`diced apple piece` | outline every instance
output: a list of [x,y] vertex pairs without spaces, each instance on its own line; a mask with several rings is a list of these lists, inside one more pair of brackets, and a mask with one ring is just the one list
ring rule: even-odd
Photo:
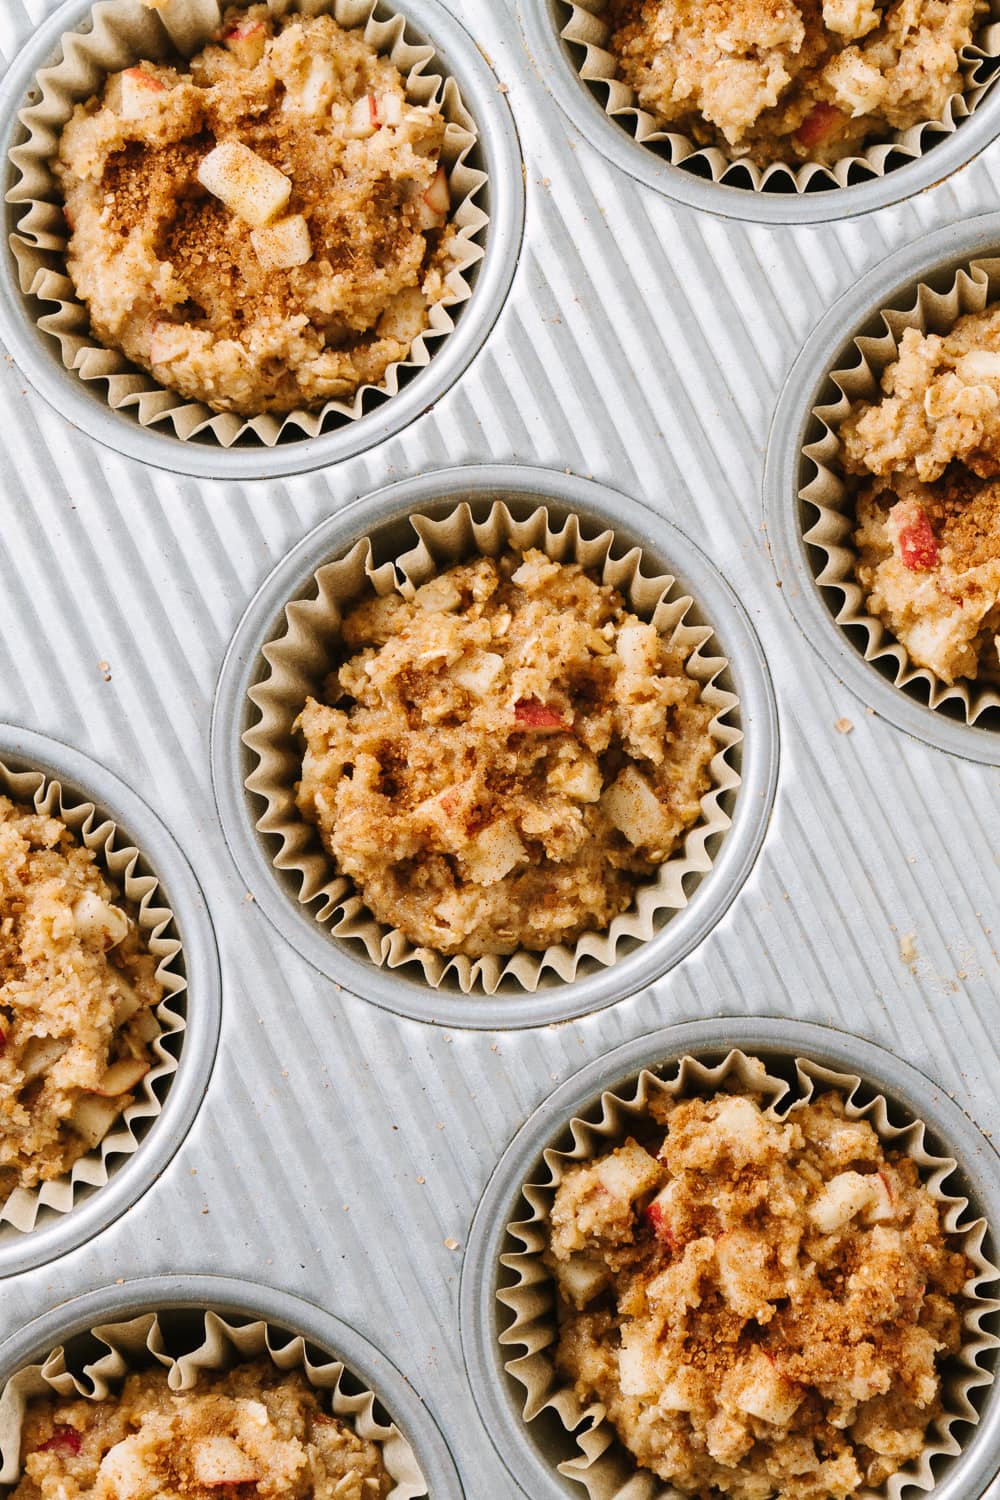
[[608,1193],[631,1202],[659,1185],[662,1172],[660,1165],[647,1151],[634,1140],[629,1139],[611,1155],[597,1162],[594,1169],[598,1180]]
[[527,851],[513,823],[506,819],[500,819],[482,830],[473,841],[471,846],[463,855],[465,865],[471,879],[478,884],[487,886],[495,884],[505,877],[520,862],[527,858]]
[[777,1425],[787,1425],[802,1402],[804,1391],[784,1377],[764,1350],[757,1348],[751,1354],[749,1359],[726,1378],[721,1391],[724,1404],[764,1421]]
[[618,1353],[619,1378],[621,1391],[624,1396],[646,1396],[657,1390],[658,1382],[656,1363],[652,1349],[645,1343],[626,1343],[624,1339]]
[[542,703],[535,699],[521,699],[515,705],[514,714],[515,722],[519,728],[537,731],[559,731],[568,729],[569,725],[558,709]]
[[663,848],[671,842],[674,835],[674,825],[645,777],[634,766],[628,765],[601,797],[601,806],[612,825],[618,829],[633,847]]
[[283,109],[287,111],[298,111],[314,117],[324,114],[329,110],[336,91],[336,78],[331,60],[323,56],[312,56],[306,72],[300,83],[286,93]]
[[149,1477],[148,1464],[144,1451],[144,1439],[137,1435],[132,1435],[117,1443],[109,1449],[101,1461],[98,1473],[99,1482],[95,1487],[99,1493],[110,1494],[123,1497],[141,1495],[148,1492]]
[[312,258],[312,243],[308,224],[303,215],[294,215],[281,219],[271,225],[252,230],[250,238],[259,261],[267,269],[291,269],[305,264]]
[[896,1217],[896,1197],[891,1179],[887,1173],[881,1171],[866,1180],[870,1182],[871,1192],[870,1205],[863,1216],[866,1223],[876,1223],[888,1221]]
[[845,1227],[855,1216],[866,1211],[874,1202],[873,1177],[849,1171],[837,1175],[828,1182],[808,1210],[811,1219],[822,1234],[832,1234]]
[[557,1273],[561,1289],[568,1300],[580,1310],[607,1286],[610,1280],[610,1271],[602,1261],[583,1254],[577,1254],[558,1264]]
[[291,193],[292,184],[288,177],[251,149],[238,142],[228,141],[216,146],[202,161],[197,176],[202,186],[251,227],[258,228],[272,223],[287,206]]
[[71,1426],[63,1425],[56,1425],[51,1436],[37,1447],[36,1452],[61,1452],[75,1455],[80,1452],[82,1444],[82,1437],[79,1431]]
[[167,91],[166,86],[152,75],[137,66],[124,71],[121,76],[121,117],[127,119],[137,119],[144,115],[159,96]]
[[678,1184],[676,1180],[672,1180],[656,1196],[645,1209],[644,1215],[654,1232],[658,1240],[672,1252],[676,1251],[680,1246],[680,1240],[673,1226],[672,1215],[674,1204],[673,1200],[677,1196]]
[[99,1145],[119,1116],[120,1111],[117,1105],[91,1094],[80,1097],[73,1108],[69,1122],[72,1128],[84,1141],[90,1150]]
[[113,1021],[116,1029],[124,1025],[141,1010],[145,1002],[130,981],[119,971],[115,971],[114,982],[118,993],[114,1004]]
[[43,1037],[35,1037],[26,1045],[21,1064],[24,1080],[26,1084],[35,1081],[51,1068],[69,1049],[70,1043],[66,1038]]
[[909,571],[927,571],[937,566],[938,558],[938,544],[928,517],[921,507],[914,505],[912,519],[899,526],[898,537],[901,560]]
[[367,94],[360,97],[353,105],[348,120],[347,132],[350,137],[356,139],[368,139],[380,128],[380,123],[377,100],[374,95]]
[[180,326],[162,320],[154,323],[151,330],[149,357],[152,365],[165,364],[185,354],[190,347],[190,335]]
[[250,20],[235,24],[223,33],[223,40],[228,50],[232,52],[242,67],[251,68],[261,61],[264,54],[267,39],[265,27],[261,21]]
[[138,1058],[125,1058],[110,1065],[101,1080],[100,1086],[92,1091],[99,1096],[106,1098],[114,1098],[131,1091],[149,1071],[149,1064]]
[[226,1436],[218,1435],[200,1440],[193,1446],[192,1459],[194,1474],[198,1483],[208,1487],[254,1483],[261,1477],[258,1468],[233,1439]]
[[450,209],[450,190],[445,169],[439,166],[427,189],[419,197],[417,221],[419,228],[425,230],[443,227]]
[[841,110],[824,102],[817,102],[793,135],[799,144],[808,149],[820,144],[836,132],[846,121],[847,117]]
[[92,891],[86,891],[73,903],[72,912],[77,935],[87,943],[108,950],[119,945],[128,934],[129,924],[127,916],[121,909],[110,904]]
[[956,362],[955,371],[964,382],[973,383],[995,380],[1000,380],[1000,352],[983,349],[975,349],[964,355]]
[[391,93],[378,96],[376,112],[380,123],[389,126],[397,126],[401,123],[403,115],[403,104],[399,95]]
[[477,651],[470,656],[463,657],[452,669],[452,678],[475,697],[484,697],[503,670],[503,658],[492,652]]

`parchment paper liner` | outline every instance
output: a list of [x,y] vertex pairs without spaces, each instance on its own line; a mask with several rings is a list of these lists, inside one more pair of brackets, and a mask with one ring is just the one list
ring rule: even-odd
[[320,1392],[330,1392],[332,1413],[352,1424],[360,1436],[379,1444],[387,1470],[395,1482],[387,1500],[416,1500],[428,1492],[411,1446],[396,1426],[380,1423],[375,1411],[376,1394],[364,1389],[354,1396],[341,1386],[346,1372],[352,1385],[360,1382],[336,1358],[315,1365],[310,1359],[305,1341],[300,1335],[287,1342],[271,1336],[280,1332],[263,1321],[231,1324],[210,1309],[204,1313],[203,1343],[176,1358],[166,1352],[163,1323],[169,1336],[170,1308],[160,1312],[148,1312],[130,1320],[101,1325],[92,1330],[93,1337],[107,1346],[107,1352],[83,1366],[79,1373],[69,1367],[63,1346],[56,1347],[41,1364],[28,1366],[13,1375],[0,1394],[0,1487],[16,1484],[20,1474],[21,1430],[27,1403],[34,1397],[52,1392],[62,1397],[80,1396],[99,1402],[133,1370],[158,1364],[167,1370],[170,1390],[179,1391],[195,1388],[201,1372],[222,1370],[266,1354],[281,1371],[301,1369],[310,1384]]
[[983,64],[1000,59],[1000,0],[990,0],[989,19],[980,26],[972,45],[961,52],[966,89],[950,97],[940,120],[924,122],[894,134],[890,140],[872,144],[859,156],[847,156],[830,165],[813,161],[774,162],[761,169],[746,156],[729,156],[717,146],[699,147],[693,139],[679,130],[662,127],[654,116],[639,105],[636,92],[618,75],[618,58],[607,48],[613,28],[605,18],[610,0],[558,0],[570,17],[560,31],[562,39],[584,50],[584,58],[577,72],[584,83],[603,86],[606,113],[642,146],[653,149],[671,163],[712,181],[755,191],[806,193],[845,187],[883,176],[895,168],[891,158],[919,159],[935,142],[925,142],[925,135],[951,134],[973,113],[992,85],[996,75],[991,70],[983,82],[975,82]]
[[995,687],[962,678],[951,687],[929,668],[915,666],[904,647],[880,620],[866,611],[866,597],[853,572],[858,555],[852,539],[856,524],[852,475],[846,482],[839,465],[839,428],[856,401],[881,399],[881,374],[896,358],[904,329],[914,327],[925,333],[946,334],[962,314],[979,311],[1000,296],[1000,259],[981,258],[955,270],[936,288],[922,281],[899,308],[882,309],[877,318],[879,333],[856,336],[837,359],[844,362],[848,353],[856,356],[854,363],[833,369],[829,377],[839,394],[837,400],[813,408],[813,427],[821,427],[821,436],[804,447],[803,455],[815,465],[816,475],[798,492],[819,514],[803,537],[822,554],[822,562],[813,566],[819,586],[838,590],[843,600],[834,617],[841,627],[857,626],[865,633],[863,656],[886,674],[900,689],[910,689],[933,709],[959,709],[968,723],[973,724],[989,709],[1000,709],[1000,694]]
[[867,1119],[885,1145],[905,1152],[919,1165],[922,1181],[942,1207],[944,1228],[961,1236],[962,1247],[977,1270],[964,1289],[968,1303],[962,1319],[966,1337],[959,1355],[943,1371],[944,1414],[931,1425],[924,1453],[891,1478],[880,1490],[859,1489],[856,1500],[877,1496],[897,1500],[905,1485],[933,1488],[932,1460],[962,1451],[951,1429],[956,1422],[976,1423],[979,1418],[970,1393],[993,1382],[993,1372],[979,1362],[1000,1343],[983,1325],[1000,1305],[982,1289],[1000,1278],[1000,1270],[985,1256],[986,1220],[965,1218],[969,1200],[948,1192],[945,1185],[957,1162],[931,1152],[920,1120],[901,1128],[890,1123],[886,1099],[878,1094],[867,1103],[854,1102],[863,1081],[856,1075],[838,1073],[806,1059],[795,1058],[796,1087],[768,1073],[760,1060],[735,1049],[713,1068],[688,1055],[670,1068],[677,1075],[666,1079],[645,1068],[618,1092],[604,1091],[597,1107],[567,1123],[573,1147],[542,1152],[547,1175],[524,1187],[519,1206],[526,1204],[532,1214],[508,1225],[509,1234],[526,1248],[499,1257],[513,1282],[497,1289],[497,1299],[514,1317],[498,1338],[501,1346],[521,1350],[505,1362],[505,1368],[525,1390],[524,1417],[527,1424],[550,1411],[566,1430],[566,1448],[575,1455],[558,1464],[558,1471],[581,1484],[591,1500],[678,1500],[678,1491],[638,1465],[621,1442],[600,1401],[583,1405],[555,1370],[550,1352],[557,1341],[555,1287],[542,1259],[551,1204],[567,1164],[594,1158],[624,1141],[656,1093],[675,1098],[709,1094],[735,1086],[758,1093],[767,1110],[792,1113],[818,1091],[835,1090],[846,1098],[849,1119]]
[[467,161],[479,138],[455,80],[431,71],[436,59],[434,47],[405,41],[406,19],[376,0],[266,0],[273,15],[297,10],[309,14],[331,13],[346,28],[364,26],[365,39],[400,68],[409,100],[420,105],[438,98],[448,123],[441,157],[451,184],[457,265],[446,277],[447,297],[429,309],[429,328],[413,342],[407,360],[391,364],[379,386],[361,386],[352,401],[332,400],[319,410],[298,410],[285,416],[266,413],[251,419],[210,409],[158,384],[150,374],[92,340],[88,313],[65,271],[67,234],[59,188],[48,164],[58,149],[59,136],[75,105],[96,93],[107,74],[146,58],[154,60],[198,51],[218,30],[227,0],[166,0],[165,9],[152,11],[137,0],[98,0],[91,13],[93,31],[68,33],[63,39],[63,60],[36,75],[41,98],[18,114],[29,138],[9,153],[17,176],[6,201],[25,206],[10,237],[22,293],[38,302],[38,328],[58,341],[63,366],[97,391],[103,383],[110,408],[135,417],[143,428],[168,425],[179,439],[210,438],[227,448],[240,438],[272,447],[283,437],[314,437],[331,426],[361,418],[375,403],[398,392],[401,371],[426,367],[432,358],[431,343],[440,341],[456,326],[450,311],[473,295],[469,275],[484,253],[481,238],[489,217],[477,202],[487,175]]
[[[242,737],[259,762],[244,784],[267,803],[257,830],[281,842],[272,862],[278,870],[292,873],[298,882],[297,896],[334,935],[361,943],[373,963],[393,968],[418,963],[428,984],[438,988],[450,973],[465,994],[478,985],[492,995],[506,978],[534,992],[546,967],[570,981],[584,960],[613,964],[620,942],[649,939],[667,914],[688,904],[685,881],[712,868],[714,839],[731,825],[726,805],[741,781],[732,757],[744,734],[729,721],[739,705],[736,696],[716,683],[729,663],[722,656],[701,654],[713,635],[713,627],[685,622],[694,605],[689,595],[677,595],[673,576],[644,577],[638,547],[617,558],[613,555],[614,533],[607,529],[591,540],[583,537],[577,516],[558,524],[542,505],[521,521],[499,501],[479,523],[465,502],[439,521],[418,515],[409,518],[420,542],[403,555],[376,566],[371,540],[363,537],[341,558],[317,570],[310,598],[296,600],[285,609],[286,632],[262,649],[271,671],[249,694],[261,717]],[[580,562],[620,589],[632,609],[685,651],[687,672],[702,684],[701,698],[716,710],[709,730],[719,747],[710,764],[712,787],[702,798],[703,817],[656,876],[640,885],[635,902],[603,932],[585,934],[574,946],[554,945],[541,954],[521,951],[509,956],[447,958],[427,948],[415,948],[401,932],[374,922],[349,880],[331,872],[331,860],[295,807],[294,788],[301,775],[302,746],[290,729],[308,694],[316,691],[335,649],[341,614],[371,586],[382,596],[396,588],[398,569],[404,595],[443,569],[476,554],[498,555],[508,548],[538,547],[555,560]]]
[[137,1089],[138,1095],[98,1146],[80,1158],[69,1173],[31,1189],[18,1188],[4,1201],[0,1196],[0,1236],[6,1224],[14,1231],[29,1232],[45,1220],[45,1209],[66,1215],[85,1188],[100,1189],[136,1150],[147,1130],[134,1128],[154,1120],[161,1112],[162,1081],[172,1078],[178,1067],[177,1055],[165,1044],[181,1036],[187,1027],[183,1012],[175,1008],[187,989],[182,970],[180,942],[167,934],[175,916],[165,904],[155,876],[138,872],[140,851],[122,840],[115,823],[89,802],[73,802],[57,780],[47,780],[39,771],[17,772],[0,761],[0,794],[45,815],[60,818],[86,847],[94,851],[99,868],[126,897],[151,953],[158,961],[156,973],[166,993],[154,1012],[162,1030],[149,1046],[156,1061]]

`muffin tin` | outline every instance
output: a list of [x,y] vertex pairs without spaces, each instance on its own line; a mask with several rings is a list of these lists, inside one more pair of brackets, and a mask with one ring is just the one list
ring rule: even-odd
[[[927,190],[888,211],[841,223],[872,185],[898,194],[909,168],[868,186],[846,206],[823,193],[795,205],[774,201],[774,219],[792,211],[828,221],[784,225],[739,222],[761,195],[740,194],[738,210],[711,185],[691,179],[698,203],[643,188],[629,159],[615,160],[570,129],[545,87],[549,64],[509,5],[467,0],[460,21],[490,60],[486,103],[524,148],[525,239],[515,210],[489,337],[430,400],[364,452],[321,451],[322,439],[280,452],[265,475],[258,452],[197,450],[198,474],[183,468],[189,443],[146,465],[73,403],[61,368],[49,368],[50,402],[33,389],[36,332],[5,304],[12,356],[1,363],[0,717],[52,737],[88,757],[69,780],[112,804],[111,780],[129,785],[165,825],[195,872],[216,927],[226,999],[216,1060],[211,1039],[189,1057],[210,1086],[188,1129],[157,1158],[167,1112],[105,1194],[114,1223],[99,1220],[100,1193],[68,1217],[49,1259],[40,1236],[4,1281],[0,1336],[26,1352],[20,1329],[42,1314],[44,1341],[55,1343],[72,1326],[74,1299],[96,1283],[108,1287],[94,1317],[130,1304],[130,1278],[209,1275],[220,1300],[225,1278],[268,1284],[341,1318],[376,1347],[435,1417],[468,1500],[524,1492],[497,1453],[472,1393],[459,1334],[459,1277],[467,1338],[480,1239],[469,1253],[469,1225],[489,1177],[524,1121],[581,1069],[676,1022],[686,1029],[669,1044],[692,1049],[738,1042],[821,1057],[828,1042],[838,1058],[890,1092],[915,1091],[967,1174],[995,1175],[998,1129],[996,767],[950,740],[935,745],[899,730],[900,693],[861,660],[851,678],[831,645],[839,636],[809,570],[785,562],[796,535],[798,486],[769,489],[767,530],[759,496],[768,432],[783,381],[813,330],[841,294],[854,298],[827,329],[831,359],[863,316],[902,282],[926,270],[926,231],[937,231],[934,255],[977,254],[969,221],[993,208],[1000,190],[1000,156],[995,144],[954,176],[955,151],[986,140],[994,98],[918,164]],[[638,970],[613,1004],[567,1005],[555,989],[528,1023],[513,1013],[524,997],[412,993],[398,974],[322,973],[270,920],[293,915],[269,872],[232,859],[215,802],[209,727],[219,675],[235,632],[262,586],[271,614],[238,638],[222,686],[250,669],[249,654],[309,572],[307,552],[318,540],[363,534],[394,504],[417,511],[441,492],[441,472],[486,467],[465,488],[522,483],[568,507],[611,491],[618,526],[681,566],[666,537],[689,538],[684,574],[735,664],[734,640],[756,637],[772,682],[781,720],[778,796],[769,806],[775,739],[770,694],[762,690],[743,727],[765,770],[744,805],[754,828],[731,899],[656,979]],[[64,25],[50,0],[10,0],[0,10],[0,52],[11,62],[2,98],[29,86],[25,60],[49,49]],[[976,1460],[966,1468],[968,1500],[1000,1500],[1000,1441],[993,1400],[977,1430]],[[238,745],[218,736],[213,746],[217,788],[227,787],[239,814]],[[859,290],[896,253],[908,258],[889,284]],[[179,916],[187,910],[166,860],[149,843]],[[722,859],[690,905],[691,928],[699,925]],[[798,432],[770,439],[774,459],[791,463]],[[375,1391],[406,1425],[389,1373]],[[789,399],[808,412],[810,389],[797,374]],[[21,730],[10,732],[39,759],[49,750]],[[521,164],[512,156],[511,197],[522,196]],[[794,1023],[833,1024],[796,1037]]]

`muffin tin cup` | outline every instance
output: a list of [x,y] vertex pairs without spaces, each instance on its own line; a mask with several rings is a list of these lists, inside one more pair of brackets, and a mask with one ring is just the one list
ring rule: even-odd
[[[991,65],[1000,60],[1000,4],[991,0],[990,21],[979,30],[973,47],[966,49],[968,87],[950,99],[941,120],[917,125],[828,168],[820,163],[776,163],[763,170],[742,159],[732,160],[716,147],[702,148],[681,131],[663,127],[639,105],[634,91],[616,76],[616,59],[606,48],[611,29],[606,18],[609,0],[521,0],[522,23],[531,56],[561,108],[597,149],[638,180],[685,204],[724,216],[774,224],[826,222],[879,209],[929,188],[971,160],[1000,130],[999,104],[989,98],[996,75]],[[986,67],[989,76],[978,84],[973,80]]]
[[94,851],[100,868],[134,906],[166,992],[156,1011],[162,1029],[152,1046],[157,1060],[132,1103],[100,1144],[76,1163],[70,1173],[31,1189],[17,1188],[0,1207],[0,1277],[42,1264],[84,1243],[132,1205],[165,1167],[187,1132],[206,1088],[218,1038],[220,1011],[218,957],[200,889],[173,840],[147,807],[107,771],[61,745],[12,726],[0,725],[0,795],[62,819],[84,845]]
[[853,400],[876,397],[882,370],[895,358],[898,341],[905,326],[943,333],[962,315],[1000,297],[1000,213],[932,233],[891,258],[836,303],[811,336],[791,370],[778,403],[768,443],[764,487],[767,528],[784,596],[805,634],[841,679],[871,707],[902,729],[950,753],[992,764],[1000,763],[1000,694],[990,687],[960,682],[950,687],[928,669],[917,667],[890,631],[865,610],[864,595],[852,572],[855,559],[853,502],[837,469],[838,427]]
[[[945,1226],[960,1235],[976,1273],[967,1285],[963,1349],[945,1376],[945,1414],[934,1424],[923,1456],[876,1492],[892,1500],[910,1484],[933,1491],[937,1500],[972,1500],[982,1494],[999,1466],[1000,1405],[994,1393],[998,1269],[992,1260],[991,1231],[1000,1210],[1000,1159],[965,1114],[916,1070],[872,1044],[822,1026],[778,1020],[734,1018],[673,1027],[623,1046],[566,1081],[522,1127],[496,1169],[473,1220],[460,1291],[461,1333],[467,1368],[484,1425],[516,1481],[537,1500],[586,1494],[594,1500],[665,1500],[677,1492],[637,1465],[619,1440],[599,1401],[585,1406],[561,1381],[549,1354],[557,1337],[555,1288],[541,1258],[551,1198],[566,1164],[593,1157],[622,1142],[653,1092],[681,1095],[711,1091],[727,1080],[748,1081],[748,1058],[760,1058],[768,1069],[769,1104],[780,1106],[832,1087],[847,1099],[850,1118],[867,1118],[885,1144],[910,1155],[941,1206]],[[973,1434],[963,1444],[952,1429],[967,1423]]]
[[[507,106],[481,53],[437,0],[411,0],[400,13],[378,0],[319,0],[302,9],[331,14],[346,27],[363,27],[366,39],[398,66],[414,103],[440,97],[448,125],[443,153],[452,189],[459,264],[448,276],[449,298],[431,309],[429,330],[415,341],[408,360],[391,365],[379,387],[363,386],[351,402],[332,401],[320,410],[245,419],[188,401],[118,354],[94,343],[88,315],[65,271],[66,234],[59,191],[48,165],[73,106],[99,89],[106,74],[143,58],[195,52],[213,37],[225,7],[224,0],[173,0],[167,9],[151,10],[140,0],[70,1],[24,51],[0,87],[0,117],[7,168],[7,254],[0,259],[0,331],[16,360],[42,395],[91,436],[128,455],[180,472],[208,477],[253,478],[300,472],[350,457],[391,436],[439,398],[476,352],[500,310],[512,277],[524,218],[519,148]],[[268,0],[275,14],[299,8],[282,0]],[[324,431],[333,416],[341,425]]]
[[196,1389],[200,1373],[267,1355],[281,1371],[301,1370],[313,1387],[328,1397],[331,1411],[381,1448],[386,1468],[395,1482],[388,1500],[462,1500],[462,1491],[450,1454],[426,1406],[391,1363],[348,1325],[300,1298],[252,1283],[211,1276],[177,1276],[143,1280],[98,1290],[45,1314],[0,1347],[0,1487],[16,1484],[20,1469],[20,1435],[26,1402],[36,1395],[81,1396],[98,1402],[134,1368],[164,1367],[172,1391]]
[[[415,1018],[480,1027],[531,1025],[583,1012],[622,997],[678,960],[730,903],[758,848],[770,803],[774,771],[773,707],[755,639],[730,592],[686,539],[661,522],[656,544],[653,517],[604,487],[543,471],[486,468],[448,471],[390,487],[346,510],[306,538],[265,584],[239,627],[220,679],[213,724],[213,771],[220,814],[233,855],[257,901],[290,941],[322,971],[364,997]],[[654,880],[644,883],[633,906],[608,929],[539,955],[522,952],[505,959],[452,961],[414,949],[401,934],[377,926],[346,882],[336,878],[316,834],[294,810],[293,787],[301,772],[301,749],[290,728],[307,695],[319,685],[336,641],[339,601],[353,602],[371,580],[380,593],[393,588],[396,564],[419,583],[442,567],[481,551],[499,552],[507,545],[540,545],[551,555],[599,566],[641,613],[654,615],[659,627],[685,644],[691,673],[715,711],[712,789],[702,798],[703,818]],[[718,621],[724,657],[712,639]]]

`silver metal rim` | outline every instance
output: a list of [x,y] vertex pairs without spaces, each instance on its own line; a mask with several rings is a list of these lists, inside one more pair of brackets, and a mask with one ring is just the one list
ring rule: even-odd
[[193,872],[170,833],[146,804],[106,769],[58,742],[11,725],[0,724],[0,757],[10,765],[56,779],[81,800],[93,801],[100,812],[107,814],[135,846],[156,875],[173,910],[185,961],[187,1023],[176,1072],[167,1086],[160,1115],[151,1122],[135,1153],[112,1166],[109,1181],[65,1214],[47,1218],[39,1229],[0,1241],[0,1278],[41,1266],[91,1240],[128,1210],[162,1174],[188,1133],[208,1087],[218,1044],[221,1020],[221,980],[214,932],[205,901]]
[[807,639],[844,685],[885,719],[918,739],[958,756],[990,764],[1000,763],[1000,734],[993,730],[959,722],[920,702],[880,674],[876,664],[868,662],[833,617],[815,577],[803,535],[804,502],[799,502],[801,451],[806,440],[813,407],[820,402],[830,369],[834,369],[856,333],[862,331],[885,306],[896,305],[917,283],[973,259],[1000,252],[1000,214],[990,214],[931,233],[890,257],[836,302],[811,335],[789,372],[776,408],[768,440],[764,478],[764,502],[767,531],[784,598]]
[[[958,1162],[965,1192],[993,1226],[1000,1223],[1000,1158],[969,1117],[934,1083],[909,1064],[864,1039],[820,1025],[777,1018],[748,1019],[744,1016],[675,1025],[630,1042],[592,1063],[561,1085],[529,1118],[504,1153],[485,1190],[472,1223],[460,1284],[460,1332],[467,1373],[482,1420],[502,1461],[531,1500],[566,1500],[579,1494],[579,1486],[563,1476],[547,1461],[523,1415],[523,1393],[503,1367],[507,1355],[498,1340],[496,1288],[499,1259],[505,1248],[506,1226],[515,1216],[522,1185],[529,1180],[543,1150],[558,1138],[571,1118],[587,1111],[605,1089],[617,1091],[644,1068],[655,1068],[685,1055],[723,1057],[733,1046],[764,1055],[807,1058],[841,1071],[856,1073],[913,1117],[922,1119]],[[936,1500],[971,1500],[984,1494],[1000,1465],[1000,1391],[995,1384],[986,1397],[981,1417],[961,1455],[932,1492]]]
[[[750,873],[767,829],[777,779],[778,737],[773,691],[760,644],[738,599],[713,566],[685,535],[637,502],[599,484],[548,470],[500,466],[472,466],[430,473],[392,485],[353,503],[305,537],[264,582],[238,626],[220,674],[212,720],[211,759],[216,801],[227,843],[249,891],[274,926],[316,969],[357,996],[412,1019],[449,1026],[495,1030],[541,1025],[595,1011],[647,986],[687,955],[719,922]],[[347,549],[358,537],[403,524],[414,511],[451,508],[463,499],[482,502],[507,497],[552,507],[615,530],[629,545],[640,545],[653,564],[675,574],[719,636],[739,693],[743,728],[742,775],[730,830],[724,835],[713,866],[684,909],[673,915],[657,935],[608,967],[571,982],[555,980],[534,993],[463,994],[410,978],[409,972],[379,968],[332,936],[282,886],[261,836],[243,783],[252,763],[240,740],[249,720],[247,692],[257,679],[262,647],[280,630],[285,605],[306,590],[318,566]]]
[[932,187],[973,159],[1000,132],[1000,101],[987,97],[953,134],[933,145],[924,155],[877,178],[852,186],[808,193],[771,194],[709,181],[661,159],[655,152],[635,141],[628,131],[610,117],[576,69],[568,47],[560,35],[559,0],[520,0],[521,20],[529,52],[543,83],[580,133],[609,160],[643,184],[687,206],[725,217],[770,224],[805,224],[842,220],[894,204]]
[[96,1290],[60,1305],[34,1320],[0,1346],[0,1392],[17,1371],[42,1359],[54,1347],[103,1323],[127,1319],[150,1311],[213,1310],[220,1314],[256,1318],[297,1335],[344,1363],[378,1398],[412,1446],[427,1484],[427,1493],[436,1500],[463,1500],[464,1494],[452,1456],[429,1409],[389,1359],[349,1325],[298,1296],[256,1283],[211,1274],[145,1278]]
[[[467,106],[476,120],[489,179],[490,218],[484,259],[476,270],[472,297],[459,311],[454,331],[441,340],[428,366],[414,375],[402,390],[359,419],[321,436],[265,446],[222,448],[215,441],[181,440],[170,432],[141,427],[134,416],[110,409],[99,388],[92,390],[63,366],[56,340],[40,331],[29,300],[22,294],[9,241],[17,213],[7,205],[4,244],[0,252],[0,337],[34,388],[75,427],[115,451],[169,471],[198,477],[240,480],[286,476],[336,464],[378,445],[410,424],[445,394],[465,370],[486,340],[506,300],[518,260],[524,222],[524,187],[520,146],[511,111],[483,54],[452,14],[437,0],[401,0],[398,9],[434,46],[447,72],[458,80]],[[38,71],[59,54],[62,34],[80,25],[92,8],[92,0],[67,0],[16,57],[0,85],[0,155],[5,163],[4,190],[14,179],[8,155],[18,126],[17,114]]]

